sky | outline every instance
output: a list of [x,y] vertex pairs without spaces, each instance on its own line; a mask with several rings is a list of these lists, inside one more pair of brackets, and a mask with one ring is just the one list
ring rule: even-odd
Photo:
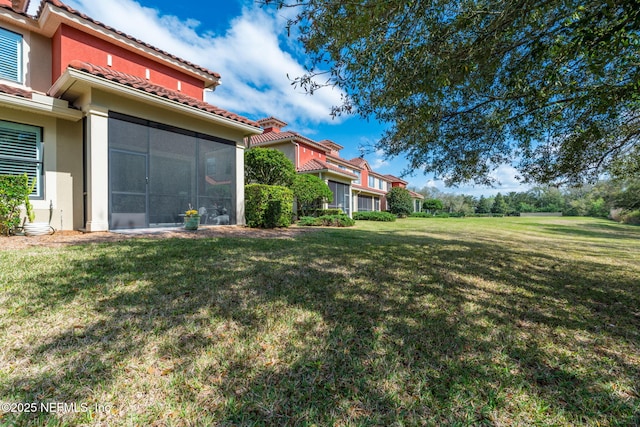
[[[305,54],[295,38],[287,35],[286,27],[287,15],[295,12],[291,9],[279,10],[259,6],[252,0],[213,0],[198,2],[159,0],[62,0],[65,4],[105,24],[177,56],[221,74],[222,83],[214,92],[205,94],[205,101],[254,120],[274,116],[289,124],[285,129],[295,131],[317,141],[328,139],[345,147],[340,155],[348,160],[362,154],[376,172],[401,176],[409,163],[401,156],[389,159],[380,152],[372,149],[384,131],[386,125],[354,116],[331,118],[331,107],[340,104],[341,92],[334,88],[324,88],[310,95],[292,85],[290,79],[304,74]],[[444,183],[419,170],[402,177],[414,188],[435,187],[444,192],[470,194],[476,196],[527,190],[515,180],[515,170],[508,165],[495,171],[495,176],[502,184],[493,188],[474,186],[445,187]],[[28,12],[35,15],[40,1],[32,0]]]

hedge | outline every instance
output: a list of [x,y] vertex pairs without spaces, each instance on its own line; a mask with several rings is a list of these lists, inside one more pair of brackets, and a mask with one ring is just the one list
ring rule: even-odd
[[349,227],[355,225],[355,221],[351,218],[345,214],[341,214],[337,215],[325,215],[318,217],[301,217],[299,220],[298,225],[303,226],[322,226],[345,227]]
[[281,186],[275,186],[260,184],[250,184],[245,186],[245,213],[246,223],[249,227],[256,228],[264,228],[287,227],[291,225],[293,200],[293,193],[289,188]]
[[366,220],[375,221],[392,222],[397,220],[397,216],[388,212],[374,211],[364,211],[362,212],[356,212],[352,215],[354,220]]

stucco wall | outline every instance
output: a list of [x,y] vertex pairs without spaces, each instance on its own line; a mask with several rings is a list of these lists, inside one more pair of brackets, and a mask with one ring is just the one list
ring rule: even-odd
[[5,120],[28,125],[37,126],[42,128],[44,172],[43,197],[31,201],[36,217],[36,221],[49,222],[50,204],[53,204],[53,218],[51,224],[55,228],[68,230],[80,227],[82,219],[82,149],[81,122],[73,122],[57,119],[43,115],[10,109],[3,108],[0,112],[0,117]]
[[46,93],[52,85],[51,78],[52,63],[51,50],[51,40],[35,33],[31,33],[29,38],[30,52],[27,70],[27,81],[29,86],[35,90]]
[[178,82],[181,82],[180,88],[181,92],[196,99],[203,100],[204,83],[196,78],[127,50],[63,24],[54,35],[52,44],[55,61],[52,78],[54,82],[66,69],[68,64],[74,60],[80,60],[104,67],[108,67],[108,55],[111,55],[112,69],[146,79],[146,69],[150,70],[150,83],[162,86],[168,89],[178,91]]

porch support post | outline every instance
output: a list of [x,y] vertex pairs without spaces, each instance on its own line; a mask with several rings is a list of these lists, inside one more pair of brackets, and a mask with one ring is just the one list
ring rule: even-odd
[[108,195],[109,170],[108,163],[108,109],[92,106],[85,109],[86,117],[86,126],[85,130],[86,146],[85,172],[86,186],[86,221],[85,228],[87,232],[107,231],[109,226],[108,221],[109,216]]
[[245,212],[244,179],[245,175],[244,166],[244,146],[238,144],[236,147],[235,159],[236,165],[235,185],[236,203],[236,225],[245,225]]

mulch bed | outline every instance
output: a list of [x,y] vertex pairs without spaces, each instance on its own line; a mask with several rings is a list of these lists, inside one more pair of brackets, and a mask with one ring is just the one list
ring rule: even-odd
[[0,250],[10,250],[34,247],[56,247],[83,244],[122,241],[134,238],[161,239],[166,238],[176,238],[195,239],[225,237],[260,238],[291,238],[304,233],[312,231],[312,229],[293,226],[288,228],[278,229],[257,229],[239,226],[204,226],[195,231],[189,231],[181,228],[156,230],[127,234],[111,232],[101,232],[85,233],[78,231],[59,231],[51,235],[39,236],[0,236]]

